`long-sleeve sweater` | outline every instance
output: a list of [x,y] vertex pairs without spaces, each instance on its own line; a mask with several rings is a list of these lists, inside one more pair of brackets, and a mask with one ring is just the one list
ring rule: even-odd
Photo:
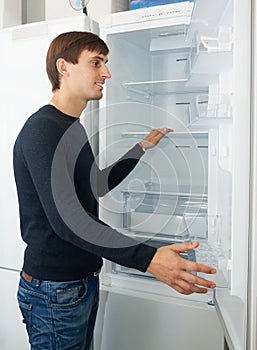
[[157,249],[127,237],[99,220],[97,213],[97,201],[99,196],[103,196],[120,183],[134,168],[144,152],[137,144],[120,159],[109,167],[100,170],[97,166],[85,131],[78,118],[72,117],[63,113],[51,105],[45,105],[35,113],[26,121],[17,138],[14,147],[14,170],[19,202],[21,235],[27,246],[25,250],[23,269],[35,278],[56,281],[80,279],[101,268],[104,258],[128,267],[132,267],[145,272]]

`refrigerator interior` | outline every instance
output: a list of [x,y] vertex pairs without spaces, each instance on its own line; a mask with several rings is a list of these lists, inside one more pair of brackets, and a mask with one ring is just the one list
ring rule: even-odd
[[[106,24],[102,24],[101,35],[110,47],[109,66],[112,77],[107,83],[106,95],[100,103],[100,132],[99,165],[103,167],[113,162],[147,134],[152,128],[169,127],[175,131],[165,136],[155,148],[147,151],[136,168],[117,188],[100,200],[100,215],[103,220],[128,235],[157,246],[190,240],[198,240],[201,246],[193,252],[187,253],[184,257],[217,267],[215,299],[215,306],[224,326],[230,347],[243,350],[246,339],[246,311],[247,261],[247,238],[241,234],[248,235],[248,220],[249,120],[243,120],[241,115],[249,113],[249,68],[242,68],[249,56],[247,42],[249,27],[242,28],[242,18],[249,20],[249,3],[243,10],[239,1],[209,1],[195,0],[192,14],[170,18],[156,19],[153,11],[153,20],[133,24],[133,15],[129,13],[124,25],[122,17],[115,16]],[[102,282],[107,286],[115,286],[162,295],[185,298],[162,285],[149,275],[114,264],[106,263]],[[205,296],[190,296],[185,299],[203,301],[212,299],[212,294]],[[142,19],[144,12],[138,10],[134,20]],[[238,54],[245,48],[245,56]],[[240,89],[242,83],[245,90]]]

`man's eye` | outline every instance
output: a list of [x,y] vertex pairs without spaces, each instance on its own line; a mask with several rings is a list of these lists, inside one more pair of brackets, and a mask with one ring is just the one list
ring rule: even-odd
[[99,66],[100,63],[98,61],[94,61],[91,63],[95,66]]

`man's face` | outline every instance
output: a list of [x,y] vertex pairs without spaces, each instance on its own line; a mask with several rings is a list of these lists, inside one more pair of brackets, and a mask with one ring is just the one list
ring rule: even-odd
[[68,63],[67,68],[69,74],[66,85],[69,90],[69,94],[80,99],[86,102],[90,100],[96,100],[100,99],[104,95],[102,94],[104,81],[111,77],[110,73],[106,65],[108,61],[107,56],[100,54],[97,52],[92,52],[84,50],[79,57],[78,64],[74,64]]

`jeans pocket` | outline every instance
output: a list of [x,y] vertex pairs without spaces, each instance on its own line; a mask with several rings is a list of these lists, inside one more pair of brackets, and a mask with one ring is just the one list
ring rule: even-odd
[[79,281],[59,283],[58,287],[56,287],[53,297],[52,301],[51,306],[57,308],[68,308],[73,307],[79,304],[85,297],[87,293],[87,286],[86,281],[82,280],[80,281]]
[[23,318],[22,322],[26,325],[27,333],[30,334],[31,321],[32,311],[32,304],[21,301],[21,300],[18,294],[18,302],[21,313]]

